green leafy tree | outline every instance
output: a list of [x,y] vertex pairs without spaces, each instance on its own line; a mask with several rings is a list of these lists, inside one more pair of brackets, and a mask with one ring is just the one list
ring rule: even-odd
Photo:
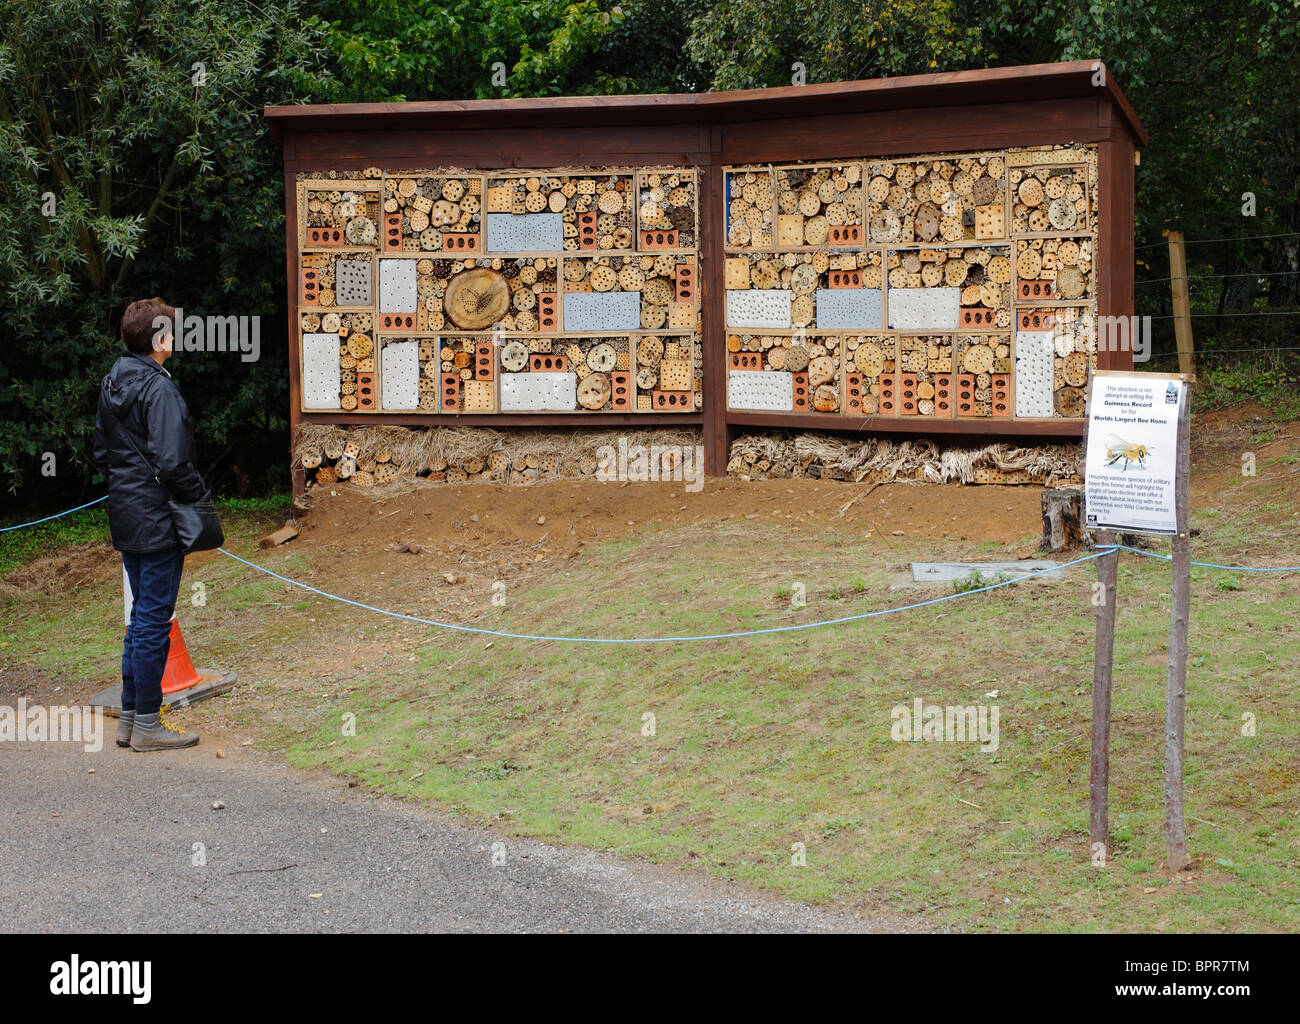
[[[9,492],[29,483],[28,502],[46,502],[96,487],[86,459],[99,381],[120,349],[114,325],[127,301],[154,294],[202,315],[262,315],[261,360],[251,364],[229,354],[180,353],[168,364],[191,402],[204,459],[275,436],[284,451],[285,369],[282,184],[278,158],[259,112],[265,103],[296,100],[322,90],[321,47],[292,2],[252,3],[209,0],[4,0],[0,44],[0,292],[6,336],[0,359],[0,473]],[[45,451],[54,452],[59,472],[53,479],[40,477],[39,462]]]

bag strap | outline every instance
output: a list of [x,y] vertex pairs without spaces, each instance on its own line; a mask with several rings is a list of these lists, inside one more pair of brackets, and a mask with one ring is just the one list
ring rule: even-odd
[[[120,415],[110,409],[110,415],[116,420],[119,427],[130,445],[143,460],[152,473],[156,482],[162,485],[157,469],[148,455],[144,452],[131,433]],[[123,411],[128,411],[137,399],[138,395]]]

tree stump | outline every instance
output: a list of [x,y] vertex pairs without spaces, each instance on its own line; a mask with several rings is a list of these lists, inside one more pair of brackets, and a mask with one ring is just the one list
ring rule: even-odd
[[1039,548],[1046,553],[1054,553],[1082,546],[1084,539],[1084,531],[1082,523],[1083,509],[1083,492],[1073,488],[1045,489],[1041,495],[1042,509],[1043,533]]

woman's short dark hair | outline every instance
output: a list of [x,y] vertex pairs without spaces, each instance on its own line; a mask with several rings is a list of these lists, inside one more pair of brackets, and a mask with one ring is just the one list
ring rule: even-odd
[[154,351],[154,339],[165,337],[167,333],[172,333],[172,327],[161,328],[154,323],[157,318],[164,317],[174,322],[176,310],[159,297],[134,301],[127,307],[121,319],[120,338],[128,350],[134,353],[146,355]]

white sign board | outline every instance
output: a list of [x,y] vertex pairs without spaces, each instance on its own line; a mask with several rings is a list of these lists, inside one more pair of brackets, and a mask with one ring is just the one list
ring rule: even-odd
[[1176,533],[1175,472],[1177,461],[1177,432],[1180,404],[1185,398],[1185,385],[1179,380],[1153,374],[1121,375],[1098,372],[1092,381],[1085,473],[1085,526],[1089,529],[1109,529],[1158,534]]

